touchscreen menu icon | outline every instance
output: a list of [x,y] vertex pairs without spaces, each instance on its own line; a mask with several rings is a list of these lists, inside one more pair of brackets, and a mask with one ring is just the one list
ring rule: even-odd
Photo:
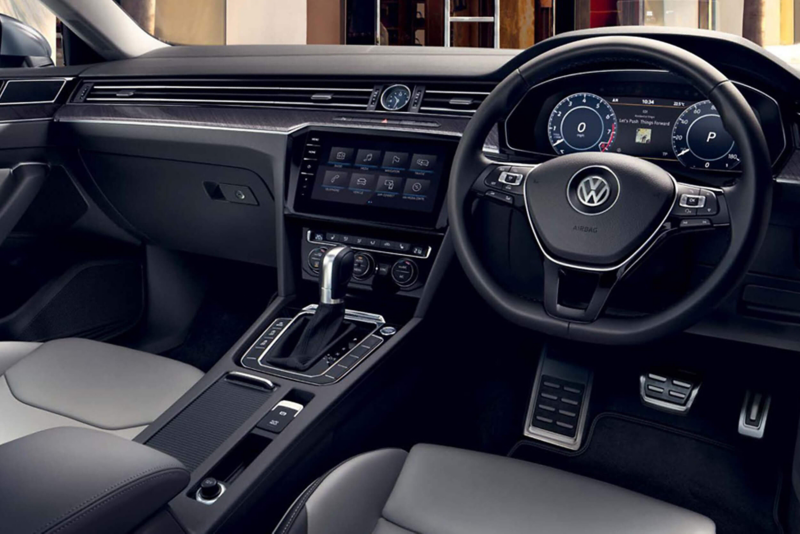
[[432,172],[435,166],[437,158],[435,155],[414,154],[411,163],[410,170],[420,172]]
[[381,150],[375,150],[359,149],[356,157],[355,164],[361,166],[372,166],[377,167],[380,163]]
[[372,192],[375,188],[376,178],[374,175],[370,174],[353,173],[349,185],[349,189],[355,194],[362,194],[368,192]]
[[352,163],[354,151],[354,148],[339,147],[332,147],[329,157],[329,163],[334,164],[348,164]]
[[422,197],[426,196],[430,186],[430,180],[425,180],[409,178],[406,182],[404,190],[404,196]]
[[349,173],[342,171],[326,171],[323,180],[323,187],[331,188],[335,188],[342,189],[347,187],[348,183]]
[[398,194],[402,191],[403,183],[403,179],[395,176],[380,176],[378,180],[376,191],[384,195],[394,195]]
[[392,152],[386,152],[386,153],[383,159],[382,167],[387,169],[404,170],[407,168],[409,155],[408,153]]

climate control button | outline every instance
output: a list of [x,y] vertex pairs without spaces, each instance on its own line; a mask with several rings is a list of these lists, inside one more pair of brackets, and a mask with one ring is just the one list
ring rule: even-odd
[[391,275],[394,282],[401,287],[408,287],[414,284],[418,278],[418,268],[415,262],[409,259],[404,258],[397,261],[393,264],[391,271]]
[[321,267],[322,261],[324,257],[328,250],[326,247],[315,247],[309,254],[307,258],[307,262],[308,266],[313,272],[318,273]]
[[355,254],[354,258],[353,277],[357,280],[363,280],[374,274],[375,262],[373,258],[370,254],[360,252]]

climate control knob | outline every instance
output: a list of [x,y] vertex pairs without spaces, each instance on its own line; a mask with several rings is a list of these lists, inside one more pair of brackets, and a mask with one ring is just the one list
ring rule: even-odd
[[417,281],[419,272],[416,263],[412,260],[406,258],[402,258],[394,263],[391,270],[391,276],[393,281],[400,287],[408,287],[413,285]]
[[322,260],[327,252],[329,250],[325,247],[315,247],[308,255],[307,260],[307,264],[310,269],[315,273],[319,273],[322,264]]
[[375,262],[373,258],[370,254],[363,252],[355,253],[354,260],[353,277],[357,280],[364,280],[374,273],[375,266]]

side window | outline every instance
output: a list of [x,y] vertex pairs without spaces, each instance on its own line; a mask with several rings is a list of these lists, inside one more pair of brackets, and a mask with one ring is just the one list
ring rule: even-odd
[[[20,47],[12,51],[12,55],[0,57],[0,67],[6,68],[17,67],[35,67],[53,65],[64,66],[61,23],[49,9],[38,0],[0,0],[0,23],[2,27],[4,42],[9,32],[13,32],[25,37],[21,40],[15,38],[15,43],[20,43]],[[34,29],[34,33],[26,31],[26,27]]]

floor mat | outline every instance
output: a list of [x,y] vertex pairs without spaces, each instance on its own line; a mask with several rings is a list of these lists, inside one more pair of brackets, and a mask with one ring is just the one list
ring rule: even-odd
[[780,470],[767,459],[761,458],[755,463],[752,457],[725,445],[668,429],[651,423],[613,414],[604,414],[595,419],[588,444],[580,454],[569,455],[552,452],[528,441],[517,444],[509,455],[516,458],[547,465],[615,484],[700,513],[714,520],[719,534],[780,534],[782,530],[774,519],[781,486]]
[[[267,273],[273,276],[266,276],[264,268],[253,266],[238,265],[232,275],[215,277],[210,285],[183,344],[162,355],[190,364],[206,373],[226,353],[267,307],[275,291],[274,275],[272,270]],[[248,287],[247,291],[232,290],[230,280],[236,280],[236,287]]]

